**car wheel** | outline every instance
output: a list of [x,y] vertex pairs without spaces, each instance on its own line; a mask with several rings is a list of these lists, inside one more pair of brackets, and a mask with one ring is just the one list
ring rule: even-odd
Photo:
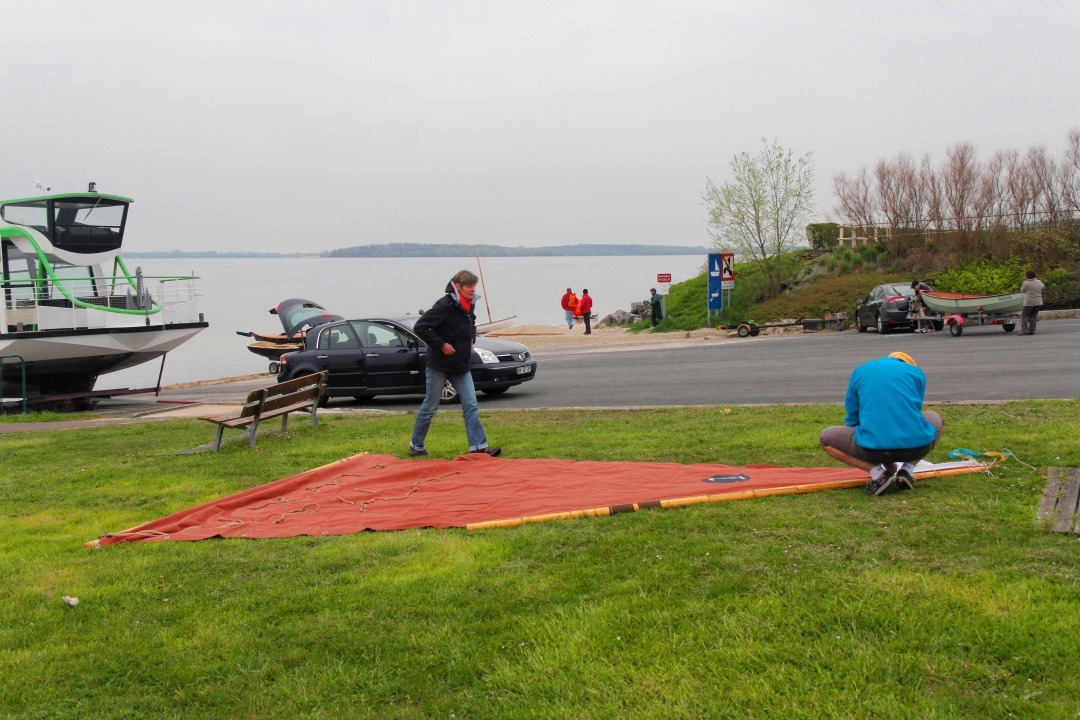
[[877,318],[877,329],[878,333],[883,335],[888,334],[889,330],[888,326],[884,322],[880,313],[878,313]]
[[858,309],[855,313],[857,331],[860,333],[864,333],[868,330],[867,326],[863,324],[862,316],[858,313]]
[[944,329],[944,322],[940,320],[934,320],[933,323],[934,330],[939,332]]
[[1007,333],[1013,332],[1015,328],[1015,324],[1013,323],[1008,323],[1003,325],[1003,330]]
[[447,380],[444,385],[440,394],[440,400],[442,404],[448,404],[460,402],[460,398],[457,391],[449,380]]
[[498,396],[504,394],[509,388],[509,386],[500,387],[485,389],[481,391],[486,395],[491,396]]

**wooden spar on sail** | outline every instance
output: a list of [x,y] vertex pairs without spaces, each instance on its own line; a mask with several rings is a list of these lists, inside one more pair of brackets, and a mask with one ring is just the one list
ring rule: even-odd
[[482,292],[489,323],[492,322],[492,316],[490,310],[482,268],[480,262],[478,250],[475,252],[482,288]]

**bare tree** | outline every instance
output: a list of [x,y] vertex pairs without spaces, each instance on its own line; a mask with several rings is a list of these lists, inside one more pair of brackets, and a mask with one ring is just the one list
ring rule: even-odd
[[1063,190],[1063,195],[1066,206],[1073,215],[1080,214],[1080,128],[1074,128],[1067,135],[1067,146],[1064,158],[1059,167],[1060,178],[1059,182]]
[[869,232],[876,223],[877,210],[872,182],[866,168],[862,168],[852,179],[840,174],[834,177],[834,185],[839,203],[837,210],[838,216],[844,224],[851,225]]
[[776,297],[789,278],[781,256],[795,247],[803,238],[803,229],[813,211],[813,188],[814,172],[811,153],[796,158],[791,151],[763,138],[763,148],[755,157],[745,152],[733,157],[730,164],[732,179],[717,187],[709,178],[702,196],[708,210],[707,225],[718,249],[734,249],[758,260],[764,273],[769,297]]

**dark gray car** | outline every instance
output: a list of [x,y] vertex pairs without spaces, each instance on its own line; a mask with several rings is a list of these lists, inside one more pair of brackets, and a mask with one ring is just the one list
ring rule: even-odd
[[[915,291],[910,285],[902,283],[888,283],[874,287],[866,296],[857,302],[855,313],[855,322],[858,332],[864,332],[870,328],[874,328],[883,335],[897,329],[914,330],[917,323],[913,318]],[[935,330],[942,330],[943,324],[940,315],[924,307],[922,311],[923,316],[931,321]]]
[[[357,399],[385,395],[424,394],[426,381],[425,367],[426,345],[412,330],[416,318],[370,318],[323,323],[307,330],[302,350],[283,354],[278,361],[278,381],[282,382],[304,374],[329,370],[327,397],[351,396]],[[490,395],[499,395],[514,386],[529,381],[535,376],[537,364],[527,347],[519,343],[479,336],[472,351],[470,369],[476,389]],[[456,390],[447,382],[442,395],[443,403],[457,400]]]

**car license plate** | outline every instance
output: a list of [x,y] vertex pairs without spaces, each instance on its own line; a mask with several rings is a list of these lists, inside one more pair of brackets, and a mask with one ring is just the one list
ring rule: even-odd
[[516,373],[520,375],[529,374],[533,368],[530,366],[523,366],[516,369]]

